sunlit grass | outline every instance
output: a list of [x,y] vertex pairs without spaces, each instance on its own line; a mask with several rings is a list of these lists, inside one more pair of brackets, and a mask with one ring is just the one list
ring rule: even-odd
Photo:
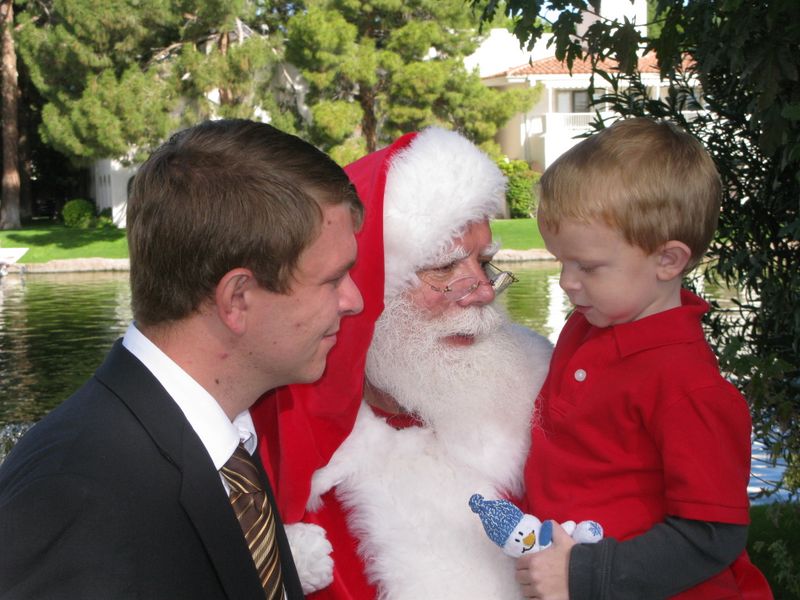
[[[113,228],[102,228],[82,229],[68,228],[59,223],[47,221],[24,226],[23,229],[0,231],[0,247],[25,247],[30,248],[19,262],[26,263],[37,263],[60,259],[85,258],[128,258],[128,253],[125,230]],[[534,219],[506,219],[491,221],[491,227],[494,237],[501,242],[503,249],[525,250],[535,248],[545,248]]]
[[539,232],[535,219],[504,219],[490,221],[494,239],[500,242],[504,249],[518,250],[539,249],[544,249],[544,243]]
[[26,247],[30,250],[20,259],[20,263],[38,263],[58,259],[89,258],[128,258],[128,252],[125,230],[111,227],[84,229],[67,228],[63,224],[47,221],[27,225],[18,230],[0,230],[0,248],[17,247]]

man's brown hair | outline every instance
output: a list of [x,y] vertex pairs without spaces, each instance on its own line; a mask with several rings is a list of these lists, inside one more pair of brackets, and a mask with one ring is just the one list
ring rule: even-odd
[[294,268],[302,251],[312,244],[321,231],[322,205],[349,204],[356,227],[360,227],[364,208],[344,171],[327,155],[301,139],[266,124],[243,120],[217,120],[202,123],[178,133],[154,152],[136,173],[128,203],[127,220],[133,314],[136,321],[145,326],[181,319],[195,311],[212,294],[222,275],[237,267],[249,268],[261,286],[277,293],[288,293]]
[[680,241],[688,245],[693,255],[686,270],[691,269],[701,260],[716,230],[721,202],[721,182],[712,159],[699,141],[673,124],[644,118],[634,118],[620,121],[579,143],[556,160],[545,172],[540,180],[541,196],[537,217],[544,225],[557,231],[560,222],[567,218],[585,222],[597,219],[618,230],[629,243],[650,253],[669,240]]

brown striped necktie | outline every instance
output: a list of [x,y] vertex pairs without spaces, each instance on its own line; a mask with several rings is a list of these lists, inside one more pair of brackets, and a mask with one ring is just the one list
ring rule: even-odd
[[268,600],[283,599],[283,590],[280,561],[275,532],[276,527],[274,514],[266,493],[260,483],[259,472],[252,458],[240,443],[232,456],[220,471],[230,488],[230,501],[243,532]]

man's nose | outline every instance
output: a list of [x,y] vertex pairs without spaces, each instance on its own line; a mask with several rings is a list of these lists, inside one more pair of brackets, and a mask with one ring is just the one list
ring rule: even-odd
[[364,308],[363,298],[360,291],[348,272],[345,278],[341,283],[339,289],[340,293],[339,308],[340,315],[354,315],[360,313]]

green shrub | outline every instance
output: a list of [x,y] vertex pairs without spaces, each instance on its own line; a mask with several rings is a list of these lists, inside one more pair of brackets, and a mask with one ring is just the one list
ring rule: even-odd
[[792,502],[777,502],[773,504],[752,506],[750,511],[751,521],[748,537],[748,552],[753,562],[764,574],[770,583],[775,598],[783,600],[800,600],[800,515],[800,505]]
[[530,218],[534,213],[538,200],[536,194],[536,185],[541,177],[539,173],[532,171],[527,163],[521,160],[502,160],[497,164],[509,180],[506,195],[506,199],[509,209],[510,218]]
[[96,228],[114,228],[115,226],[113,221],[112,210],[111,208],[106,208],[101,211],[97,217],[95,224]]
[[94,204],[84,199],[74,199],[66,202],[62,210],[62,216],[65,226],[73,228],[86,229],[94,226],[96,213]]

